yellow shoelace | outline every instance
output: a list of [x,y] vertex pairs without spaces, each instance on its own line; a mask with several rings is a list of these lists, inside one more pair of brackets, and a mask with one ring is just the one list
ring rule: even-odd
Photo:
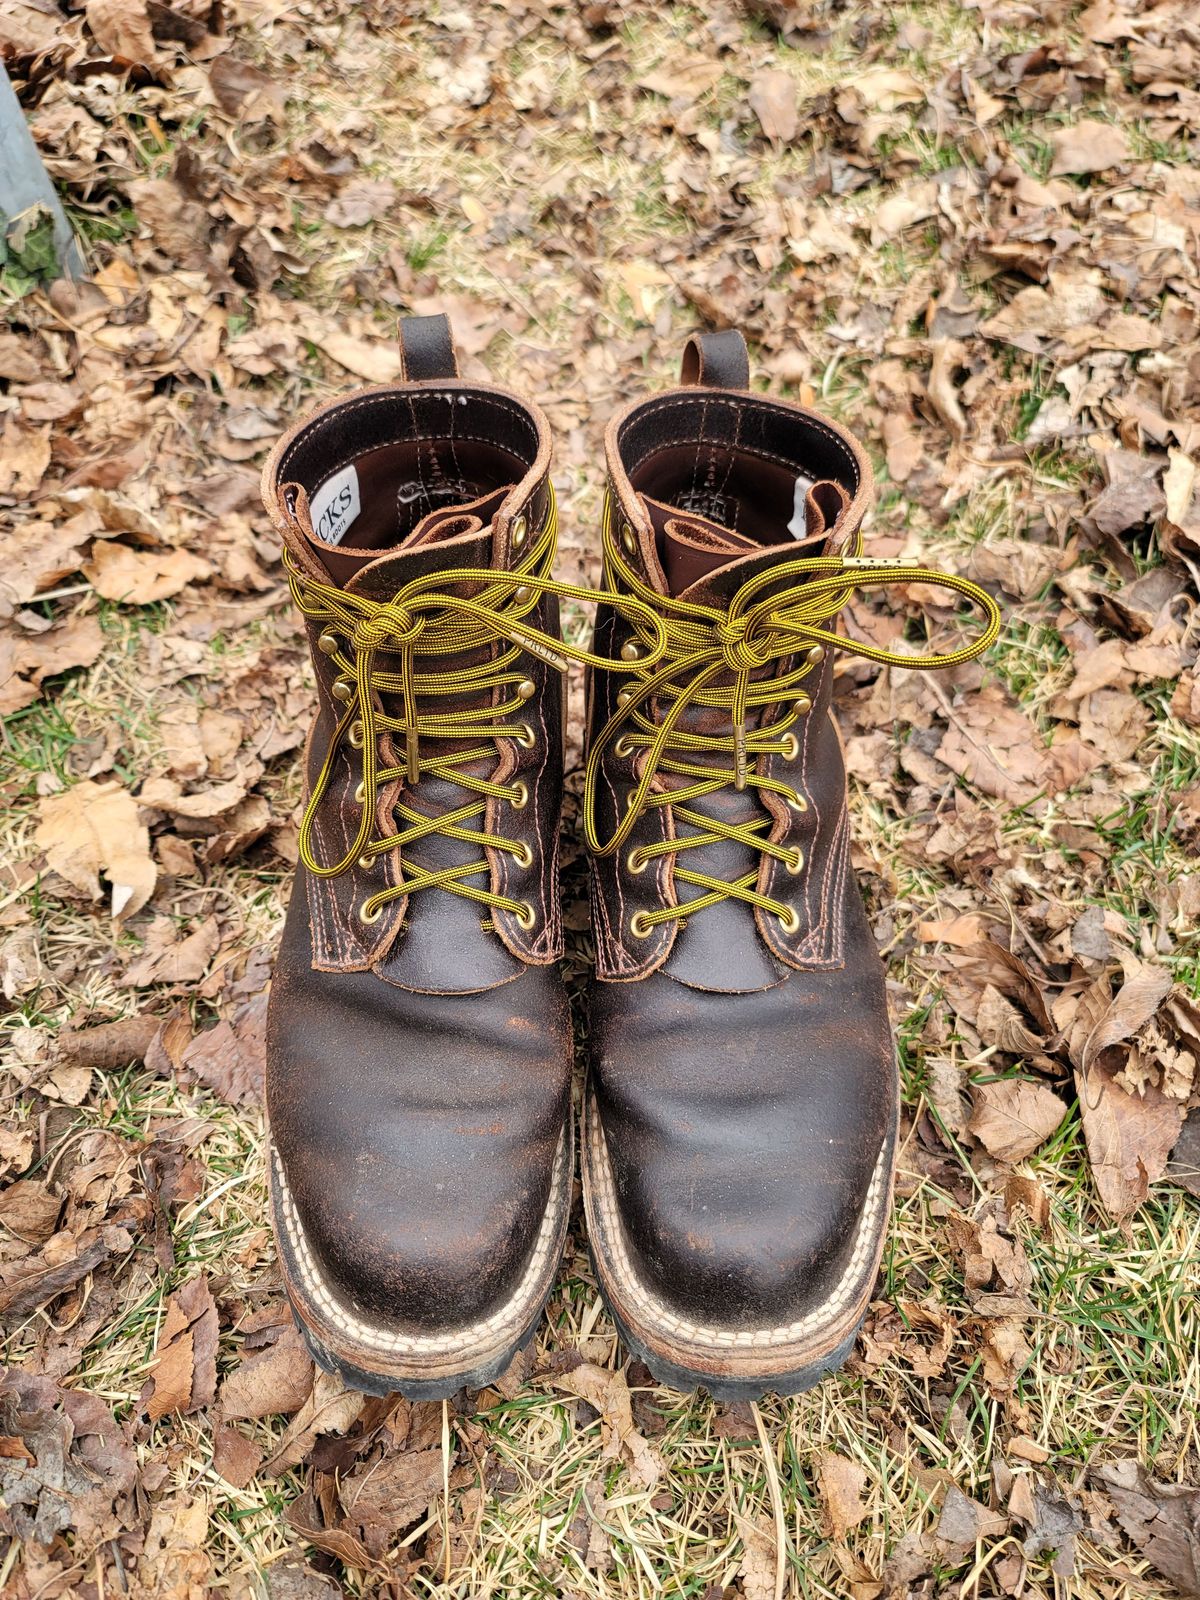
[[[524,928],[532,927],[535,914],[528,904],[465,881],[491,871],[483,847],[509,852],[522,866],[530,864],[528,845],[476,827],[492,797],[522,809],[530,799],[524,782],[498,783],[465,769],[497,754],[494,741],[505,737],[529,745],[534,737],[527,723],[513,720],[536,691],[518,664],[526,652],[566,673],[570,660],[598,667],[624,667],[546,634],[526,621],[543,594],[613,605],[637,627],[652,662],[664,657],[668,631],[651,604],[628,595],[604,595],[551,578],[557,542],[557,509],[551,486],[547,519],[509,573],[488,568],[444,570],[412,581],[383,603],[310,578],[284,552],[291,592],[298,609],[323,625],[318,644],[338,673],[332,692],[344,706],[300,823],[298,847],[305,868],[317,877],[335,877],[357,865],[365,870],[394,849],[406,850],[433,833],[479,845],[480,859],[428,872],[406,856],[404,881],[368,897],[358,913],[365,923],[374,923],[391,900],[436,887],[512,913]],[[363,777],[355,798],[361,809],[356,838],[341,861],[323,864],[312,847],[316,818],[344,740],[361,753]],[[449,780],[474,796],[444,815],[428,816],[398,801],[394,810],[407,826],[389,835],[377,830],[376,805],[379,788],[403,777],[410,789],[424,774]],[[438,658],[465,656],[507,641],[493,659],[472,666],[436,670]],[[405,757],[397,765],[380,765],[379,740],[393,734]],[[469,693],[473,705],[437,710],[437,700]],[[471,747],[430,754],[430,743],[467,740]],[[512,536],[517,550],[525,543],[524,523],[518,518]],[[384,697],[399,697],[400,717],[384,711]],[[450,592],[461,585],[477,590],[469,597]],[[504,694],[489,704],[493,689]]]
[[[1000,608],[986,590],[957,575],[932,571],[899,558],[864,558],[860,531],[850,552],[777,563],[745,582],[726,610],[660,596],[643,583],[623,554],[615,532],[615,507],[610,493],[606,500],[603,526],[604,586],[654,613],[655,628],[648,627],[641,613],[627,612],[637,636],[621,652],[636,678],[619,694],[617,708],[592,743],[586,763],[583,816],[586,845],[596,857],[619,851],[648,807],[671,806],[673,816],[700,832],[628,851],[627,869],[638,874],[654,859],[721,841],[735,841],[782,862],[793,874],[802,870],[803,853],[763,836],[773,824],[770,815],[730,824],[692,809],[692,803],[731,785],[773,793],[798,812],[807,809],[805,798],[788,785],[751,768],[757,757],[776,753],[793,760],[799,749],[792,727],[812,703],[802,684],[830,648],[846,650],[876,662],[911,669],[950,669],[979,655],[995,641],[1001,626]],[[903,655],[837,634],[834,619],[857,590],[913,582],[939,586],[962,595],[982,610],[987,623],[971,644],[946,654]],[[787,932],[798,931],[798,919],[792,908],[757,891],[758,869],[729,883],[676,864],[674,879],[704,891],[689,902],[635,915],[630,928],[644,938],[656,924],[686,918],[724,899],[735,898],[777,917]],[[619,756],[645,751],[626,811],[609,839],[600,840],[596,824],[597,787],[602,760],[611,744]],[[697,734],[679,726],[691,706],[726,712],[731,732],[720,736]],[[798,656],[800,662],[775,676],[753,676]],[[673,787],[660,781],[661,773],[691,781]],[[769,708],[780,713],[764,727],[758,714]],[[661,648],[659,628],[666,625],[667,649]],[[656,721],[655,702],[668,707]],[[769,584],[773,592],[755,600]]]

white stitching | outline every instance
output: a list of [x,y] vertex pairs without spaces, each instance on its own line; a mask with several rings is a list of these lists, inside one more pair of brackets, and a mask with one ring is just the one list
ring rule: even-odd
[[554,1246],[570,1176],[568,1167],[569,1127],[561,1134],[552,1174],[550,1198],[530,1262],[519,1287],[506,1305],[489,1317],[460,1329],[433,1335],[407,1335],[362,1319],[335,1297],[322,1277],[308,1245],[277,1149],[271,1144],[271,1171],[275,1192],[277,1220],[282,1221],[301,1279],[313,1303],[336,1329],[370,1350],[435,1355],[460,1350],[519,1327],[528,1315],[528,1308],[541,1292],[544,1280],[558,1268]]
[[626,1246],[598,1106],[594,1093],[589,1098],[588,1123],[584,1141],[585,1173],[594,1168],[593,1183],[585,1186],[590,1224],[594,1234],[602,1231],[607,1247],[608,1263],[614,1277],[620,1276],[622,1290],[656,1329],[718,1349],[734,1347],[771,1348],[794,1343],[808,1334],[827,1329],[830,1319],[861,1294],[864,1263],[874,1273],[882,1240],[877,1225],[891,1187],[890,1143],[885,1141],[872,1176],[851,1258],[834,1292],[826,1301],[795,1322],[784,1326],[734,1330],[692,1323],[673,1312],[640,1281]]

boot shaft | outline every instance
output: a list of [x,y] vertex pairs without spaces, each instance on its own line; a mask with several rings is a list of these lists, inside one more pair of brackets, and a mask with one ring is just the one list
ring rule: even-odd
[[561,792],[561,679],[548,657],[558,633],[556,602],[538,583],[553,567],[555,527],[548,426],[538,406],[500,388],[460,379],[445,318],[402,323],[403,382],[360,391],[314,410],[283,436],[263,470],[263,498],[283,541],[294,599],[304,616],[317,681],[318,707],[306,754],[306,807],[301,845],[316,964],[326,970],[373,970],[381,977],[425,992],[469,992],[508,980],[525,963],[552,963],[561,948],[561,921],[554,887]]

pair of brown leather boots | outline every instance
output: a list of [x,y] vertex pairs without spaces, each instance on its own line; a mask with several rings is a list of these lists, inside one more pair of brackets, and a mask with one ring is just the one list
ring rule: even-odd
[[[593,595],[553,578],[556,524],[547,421],[534,402],[460,377],[445,317],[402,323],[403,380],[321,407],[286,434],[267,463],[262,486],[313,650],[320,704],[309,742],[300,867],[270,994],[267,1084],[274,1217],[286,1290],[317,1360],[362,1389],[435,1397],[490,1381],[534,1331],[559,1266],[573,1191],[572,1027],[559,966],[563,940],[557,877],[564,722],[563,673],[571,659],[587,664],[585,812],[596,948],[582,1122],[584,1198],[597,1279],[626,1342],[661,1380],[738,1398],[807,1387],[849,1351],[876,1277],[889,1207],[897,1123],[897,1082],[881,965],[850,868],[845,771],[831,704],[833,647],[883,661],[889,653],[837,633],[837,616],[856,589],[897,581],[941,582],[979,602],[989,620],[974,645],[944,656],[898,658],[907,666],[953,665],[986,647],[999,624],[993,601],[965,581],[860,553],[873,476],[863,449],[843,428],[796,405],[750,392],[746,346],[737,332],[701,335],[688,342],[680,387],[626,407],[608,427],[603,593]],[[562,642],[557,607],[564,596],[599,604],[591,650]]]

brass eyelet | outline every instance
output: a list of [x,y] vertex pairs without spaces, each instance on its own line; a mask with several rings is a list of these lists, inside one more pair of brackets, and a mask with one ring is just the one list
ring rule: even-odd
[[515,918],[521,928],[528,931],[534,926],[536,919],[534,908],[528,901],[522,902],[521,909],[514,913]]
[[364,741],[364,732],[362,720],[356,719],[350,725],[348,732],[349,744],[356,749],[362,749]]
[[382,906],[377,905],[371,910],[371,903],[369,900],[360,907],[358,915],[361,922],[367,925],[374,924],[382,914]]
[[785,859],[784,866],[789,874],[796,875],[802,871],[805,861],[805,856],[802,848],[797,847],[793,858]]
[[514,520],[511,530],[511,545],[514,550],[519,549],[524,545],[528,529],[527,518],[522,514]]
[[636,537],[632,527],[627,520],[621,523],[621,541],[627,553],[631,555],[636,552]]
[[814,665],[821,663],[825,657],[825,650],[823,646],[819,644],[814,644],[807,650],[807,658],[808,662]]
[[531,599],[533,591],[529,585],[523,584],[517,587],[514,593],[514,600],[518,605],[522,605]]
[[634,691],[628,688],[622,690],[618,693],[617,700],[618,706],[623,707],[629,704],[634,697]]
[[637,912],[630,919],[630,931],[635,938],[642,939],[649,937],[654,925],[648,922],[648,914],[643,912]]
[[520,734],[515,735],[515,742],[522,747],[527,749],[533,747],[535,741],[533,731],[527,722],[521,725],[522,730]]
[[799,753],[799,744],[793,732],[789,731],[784,737],[780,753],[786,761],[792,761],[796,759]]
[[784,933],[794,934],[799,930],[800,924],[799,916],[794,909],[789,907],[783,915],[779,915],[779,920]]
[[347,704],[353,699],[354,691],[350,683],[343,679],[339,679],[334,682],[331,691],[333,697],[343,704]]
[[613,747],[614,753],[617,757],[622,758],[627,757],[633,754],[633,750],[626,736],[623,735],[618,738]]
[[786,804],[794,811],[800,814],[807,812],[808,808],[808,803],[805,797],[797,792],[795,792],[786,798]]
[[631,638],[625,642],[621,649],[621,659],[627,662],[632,662],[639,659],[641,652],[639,643]]
[[793,703],[794,709],[799,715],[807,714],[811,708],[812,702],[811,696],[801,690]]
[[358,858],[358,866],[364,870],[370,870],[375,864],[376,858],[369,855],[363,855]]
[[509,799],[514,809],[520,810],[524,809],[528,802],[529,796],[528,788],[524,781],[519,780],[514,786],[514,793]]
[[362,805],[366,803],[366,799],[365,780],[359,782],[354,792],[354,798],[357,804]]
[[523,701],[528,701],[535,695],[537,687],[533,680],[527,678],[517,685],[516,692],[517,696]]
[[641,855],[641,851],[637,846],[629,850],[626,855],[626,868],[632,875],[640,875],[650,863],[644,859],[638,859]]
[[527,843],[519,841],[519,849],[509,851],[517,865],[523,868],[527,868],[532,865],[533,858],[532,852]]
[[324,630],[319,636],[317,642],[318,649],[325,654],[331,656],[337,653],[340,648],[340,642],[336,634],[329,630]]

